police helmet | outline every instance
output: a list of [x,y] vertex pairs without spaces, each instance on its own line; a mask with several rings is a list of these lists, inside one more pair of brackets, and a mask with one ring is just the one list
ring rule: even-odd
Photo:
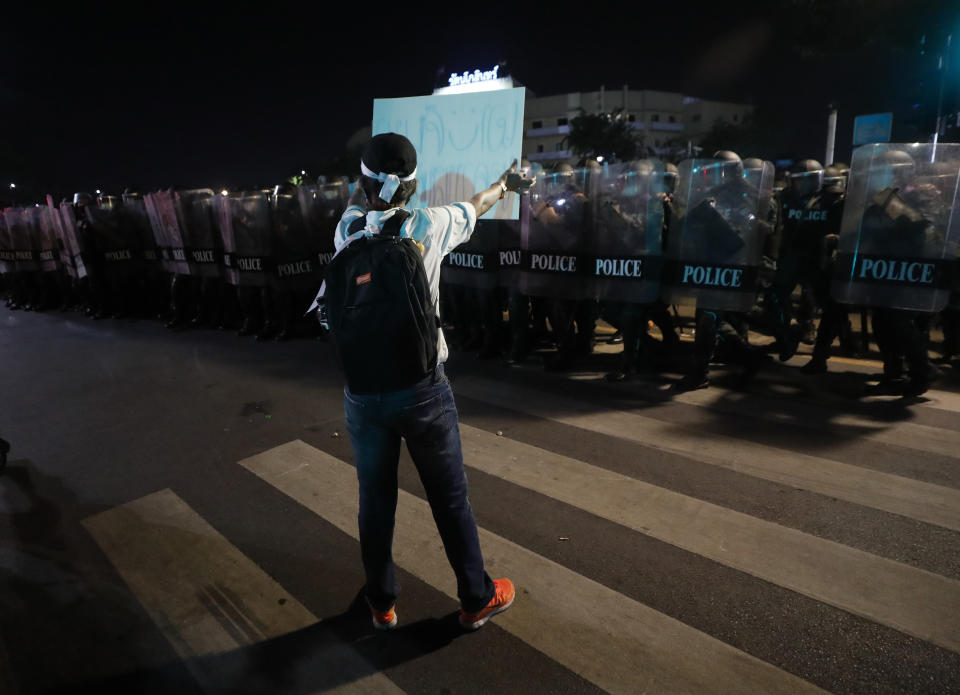
[[764,162],[761,158],[752,157],[743,160],[743,168],[748,171],[755,170],[760,170],[764,168]]
[[844,191],[846,186],[848,166],[846,172],[843,168],[847,165],[842,164],[832,164],[826,167],[823,173],[823,187],[826,191],[838,193]]
[[816,160],[810,159],[805,159],[797,161],[791,168],[789,175],[790,187],[797,195],[804,196],[812,195],[818,191],[822,185],[823,173],[823,167],[821,163]]
[[655,165],[650,159],[642,159],[636,161],[631,164],[630,169],[638,175],[649,175],[655,171]]
[[717,150],[712,157],[719,162],[707,166],[715,168],[720,178],[724,179],[741,177],[743,170],[743,162],[737,153],[727,150]]
[[666,163],[664,166],[664,187],[668,193],[674,193],[679,182],[679,171],[676,165],[672,163]]
[[902,150],[887,150],[878,157],[878,161],[886,166],[897,167],[913,167],[915,163],[912,157]]
[[841,162],[835,162],[830,164],[828,168],[832,168],[846,178],[848,178],[850,169],[849,165],[845,163]]
[[138,191],[137,187],[127,187],[123,192],[121,196],[123,202],[126,204],[132,201],[142,200],[142,194]]
[[648,178],[655,172],[656,168],[655,164],[649,159],[643,159],[632,162],[621,170],[620,174],[617,178],[617,183],[621,188],[621,193],[626,196],[633,196],[637,195],[646,188]]
[[879,190],[890,187],[901,187],[912,179],[915,171],[915,163],[913,157],[901,150],[887,150],[873,161],[869,175],[870,189]]
[[575,175],[575,170],[569,163],[561,163],[555,170],[551,178],[554,183],[564,185],[572,182]]
[[74,206],[87,205],[93,202],[93,197],[88,193],[82,192],[78,192],[74,194],[73,201]]
[[901,150],[888,150],[880,155],[875,162],[882,167],[890,170],[894,176],[900,179],[909,178],[913,174],[915,167],[914,159],[908,154]]
[[802,175],[819,172],[822,172],[824,168],[822,164],[816,160],[810,159],[805,159],[797,162],[791,167],[790,175],[793,176]]
[[732,151],[726,150],[718,150],[713,154],[713,158],[723,161],[735,162],[742,163],[740,156],[736,153]]

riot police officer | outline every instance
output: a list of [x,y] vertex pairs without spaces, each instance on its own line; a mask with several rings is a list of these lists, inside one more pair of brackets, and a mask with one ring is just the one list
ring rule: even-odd
[[[675,354],[679,341],[667,304],[658,299],[646,302],[626,301],[610,301],[601,303],[601,315],[622,334],[623,348],[618,368],[606,375],[608,381],[623,381],[632,378],[638,371],[652,369],[669,355]],[[659,206],[658,214],[647,216],[646,225],[659,221],[659,228],[655,230],[646,229],[646,235],[659,233],[660,239],[646,239],[646,252],[655,249],[659,254],[664,247],[673,209],[673,197],[677,188],[679,173],[675,164],[666,163],[662,175],[662,189],[647,205]],[[632,165],[631,178],[641,181],[655,173],[655,166],[648,160],[642,160]],[[655,340],[648,334],[648,326],[651,321],[659,328],[662,337],[660,341]],[[627,255],[639,253],[639,249],[622,248],[620,252]],[[628,197],[644,195],[645,191],[635,190]],[[596,214],[602,218],[598,222],[602,223],[603,208]],[[629,193],[629,184],[624,192]]]
[[93,203],[93,198],[89,193],[79,192],[74,194],[73,203],[74,214],[76,221],[76,233],[81,259],[86,269],[86,275],[78,284],[78,293],[81,298],[83,313],[88,316],[95,316],[99,310],[96,298],[100,291],[100,286],[103,281],[101,269],[101,264],[97,262],[97,255],[93,239],[93,233],[86,212],[87,207]]
[[835,255],[845,199],[845,179],[843,166],[830,165],[824,171],[822,188],[810,202],[808,209],[825,215],[823,234],[820,241],[820,250],[818,263],[812,279],[816,300],[822,311],[819,325],[817,330],[812,359],[800,369],[806,374],[817,374],[826,372],[830,349],[834,339],[845,332],[849,335],[849,325],[846,308],[833,298],[830,291],[835,259]]
[[814,310],[809,291],[801,296],[799,319],[800,323],[799,335],[790,325],[793,312],[791,295],[797,285],[812,286],[818,273],[823,239],[829,233],[826,210],[819,210],[817,196],[822,186],[823,166],[813,158],[798,161],[790,171],[788,188],[784,191],[778,217],[780,246],[777,256],[777,267],[770,296],[773,324],[781,361],[785,361],[794,355],[801,336],[810,340],[812,332]]
[[[741,249],[760,244],[769,232],[762,220],[756,218],[757,207],[749,207],[758,205],[758,190],[744,176],[742,159],[733,151],[719,151],[714,154],[714,161],[703,166],[705,172],[717,179],[717,184],[710,188],[707,196],[683,212],[683,238],[672,230],[668,234],[669,243],[674,247],[673,256],[684,256],[684,251],[676,245],[691,247],[701,254],[705,252],[716,261],[737,256]],[[708,371],[710,362],[714,360],[742,365],[742,383],[746,384],[755,374],[765,360],[765,353],[748,343],[745,314],[738,311],[722,310],[699,298],[695,316],[696,330],[693,361],[684,377],[673,385],[673,389],[682,391],[704,388],[709,385]],[[744,235],[760,235],[752,239],[745,239]]]
[[[542,199],[530,209],[540,228],[562,230],[562,235],[585,247],[590,217],[590,200],[587,194],[591,173],[599,167],[595,161],[581,172],[583,179],[578,181],[576,173],[570,165],[562,165],[555,176],[558,195]],[[549,371],[564,371],[571,368],[576,360],[592,352],[597,314],[597,302],[592,298],[580,297],[576,299],[552,297],[548,295],[546,299],[548,316],[557,350],[557,354],[545,357],[545,368]],[[566,283],[577,282],[577,278],[564,278],[557,281]]]
[[[939,189],[929,184],[915,184],[915,160],[903,150],[887,150],[878,159],[880,175],[871,177],[868,187],[868,208],[862,213],[860,250],[866,253],[881,251],[902,258],[924,257],[924,247],[937,248],[942,245],[942,236],[951,209],[942,201]],[[930,363],[925,336],[919,324],[930,316],[923,312],[890,306],[875,306],[872,313],[874,334],[883,362],[883,373],[880,383],[867,389],[867,394],[917,396],[925,392],[939,375],[939,371]],[[903,378],[905,361],[907,366],[907,379]]]

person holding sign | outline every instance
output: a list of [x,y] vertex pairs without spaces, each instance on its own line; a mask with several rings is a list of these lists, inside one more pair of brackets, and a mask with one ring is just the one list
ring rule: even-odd
[[345,414],[359,481],[359,527],[362,559],[366,576],[366,596],[376,629],[391,629],[398,623],[395,608],[398,589],[391,550],[398,493],[397,469],[401,439],[405,439],[425,490],[450,563],[457,579],[461,627],[473,630],[510,606],[516,593],[510,579],[492,580],[485,571],[475,520],[469,505],[455,402],[442,366],[449,353],[438,318],[440,266],[444,256],[471,237],[478,217],[492,209],[508,190],[516,192],[532,183],[518,174],[516,160],[492,185],[463,202],[408,211],[404,209],[417,189],[417,151],[407,138],[394,132],[373,136],[362,154],[360,180],[335,231],[336,254],[328,266],[321,294],[333,344],[346,377]]

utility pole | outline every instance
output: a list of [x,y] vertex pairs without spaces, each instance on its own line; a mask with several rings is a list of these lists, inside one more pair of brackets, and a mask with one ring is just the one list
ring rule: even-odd
[[829,110],[827,129],[826,151],[823,165],[828,166],[834,162],[835,141],[837,120],[837,108],[832,104],[828,106]]
[[938,69],[940,73],[940,80],[936,121],[936,129],[933,138],[933,147],[931,153],[931,163],[934,161],[942,123],[942,107],[944,86],[946,75],[949,69],[949,55],[952,38],[952,34],[948,34],[946,41],[946,46],[944,52],[939,56]]

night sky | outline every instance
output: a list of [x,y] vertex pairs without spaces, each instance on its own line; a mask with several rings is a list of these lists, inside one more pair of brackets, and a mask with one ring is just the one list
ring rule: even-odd
[[[273,184],[304,167],[317,173],[343,152],[348,137],[371,120],[373,98],[430,94],[439,73],[488,68],[503,60],[514,78],[538,95],[621,87],[663,89],[702,97],[756,102],[767,127],[752,155],[822,156],[827,103],[836,102],[841,110],[837,154],[848,153],[853,114],[894,110],[898,137],[910,141],[931,130],[938,83],[934,60],[949,30],[955,31],[954,49],[960,46],[960,15],[954,2],[771,0],[764,2],[716,2],[706,5],[678,2],[583,3],[589,14],[568,5],[539,3],[527,9],[510,9],[510,3],[484,3],[485,13],[426,11],[411,3],[345,3],[349,19],[328,4],[264,3],[256,11],[193,5],[151,5],[151,15],[125,7],[90,6],[85,15],[5,9],[1,34],[0,111],[4,116],[0,176],[17,183],[22,196],[51,191],[59,196],[78,190],[190,186],[231,187]],[[955,59],[945,105],[960,109],[960,59]],[[926,34],[929,49],[920,55],[920,37]]]

